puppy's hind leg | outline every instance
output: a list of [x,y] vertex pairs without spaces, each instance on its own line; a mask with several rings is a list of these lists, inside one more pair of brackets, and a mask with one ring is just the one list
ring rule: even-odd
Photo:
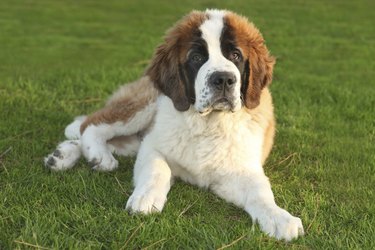
[[82,123],[86,118],[85,116],[81,116],[76,118],[73,122],[66,127],[65,131],[65,135],[68,140],[64,141],[58,145],[55,151],[44,158],[44,165],[49,169],[57,171],[62,170],[66,170],[72,168],[80,158],[82,153],[81,149],[80,132],[80,127]]
[[146,133],[152,126],[157,105],[156,100],[159,94],[148,77],[144,77],[136,82],[122,86],[110,99],[105,107],[87,117],[80,127],[81,135],[82,133],[81,141],[82,153],[89,162],[94,170],[105,171],[111,171],[118,167],[118,161],[113,157],[112,153],[123,155],[134,155],[137,153],[141,139],[139,135]]

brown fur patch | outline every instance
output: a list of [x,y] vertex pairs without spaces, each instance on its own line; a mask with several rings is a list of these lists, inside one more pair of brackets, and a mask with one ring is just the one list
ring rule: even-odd
[[272,79],[273,67],[275,63],[275,58],[270,55],[268,50],[264,43],[263,37],[257,28],[245,18],[236,14],[229,12],[225,17],[224,22],[234,31],[236,42],[242,50],[245,57],[249,60],[250,74],[249,81],[247,85],[246,93],[244,102],[247,108],[251,109],[257,107],[260,102],[261,90],[269,84],[271,83]]
[[264,38],[256,27],[246,18],[230,12],[225,17],[224,21],[234,32],[235,41],[241,49],[245,59],[249,60],[249,69],[250,74],[249,78],[249,82],[242,84],[246,84],[246,93],[244,97],[244,103],[253,119],[264,129],[264,138],[262,152],[262,165],[265,162],[273,146],[275,131],[275,120],[273,110],[272,97],[267,87],[272,81],[273,67],[275,63],[275,58],[271,56],[265,44]]
[[275,132],[275,127],[276,123],[275,121],[273,108],[272,97],[268,87],[265,87],[261,92],[260,102],[258,106],[252,109],[247,109],[248,113],[251,115],[253,120],[257,122],[264,132],[264,136],[262,152],[262,166],[266,160],[266,159],[271,151],[273,145]]
[[150,80],[149,77],[145,76],[135,82],[127,84],[121,87],[108,101],[104,108],[88,116],[81,126],[80,129],[81,135],[87,127],[92,124],[95,125],[106,123],[104,124],[112,124],[118,121],[126,122],[132,117],[139,111],[143,109],[149,104],[155,101],[159,93]]
[[172,100],[176,109],[180,111],[185,111],[190,107],[191,101],[189,96],[187,96],[186,89],[181,74],[181,65],[186,59],[189,46],[193,39],[194,32],[199,32],[198,28],[206,18],[206,14],[203,12],[194,11],[186,16],[167,32],[164,41],[156,50],[150,65],[145,74],[149,76],[154,83],[156,87]]

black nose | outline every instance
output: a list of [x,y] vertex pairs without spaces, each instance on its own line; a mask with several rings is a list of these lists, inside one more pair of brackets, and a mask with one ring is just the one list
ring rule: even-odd
[[212,74],[211,75],[209,79],[209,83],[221,90],[222,89],[225,87],[231,87],[236,81],[236,77],[233,73],[229,72],[216,72]]

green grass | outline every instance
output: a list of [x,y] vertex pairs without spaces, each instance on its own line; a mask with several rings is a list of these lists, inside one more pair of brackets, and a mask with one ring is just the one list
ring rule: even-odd
[[[374,1],[291,1],[180,1],[174,4],[169,1],[19,1],[1,0],[0,8],[0,249],[50,248],[57,249],[133,249],[151,247],[148,249],[213,249],[227,246],[236,249],[374,249],[375,221],[374,189],[375,177],[375,50]],[[139,77],[166,29],[191,9],[204,9],[208,7],[228,8],[250,17],[261,30],[272,53],[278,58],[272,90],[275,101],[278,129],[274,150],[265,168],[266,174],[270,177],[277,202],[293,214],[302,217],[307,235],[290,243],[280,242],[264,235],[245,212],[208,192],[180,182],[173,187],[163,214],[148,216],[130,216],[124,210],[124,204],[132,190],[131,178],[134,158],[120,158],[121,169],[111,173],[92,172],[82,160],[75,169],[61,173],[51,173],[43,168],[42,160],[63,138],[63,129],[76,115],[89,113],[102,106],[106,97],[121,84]]]

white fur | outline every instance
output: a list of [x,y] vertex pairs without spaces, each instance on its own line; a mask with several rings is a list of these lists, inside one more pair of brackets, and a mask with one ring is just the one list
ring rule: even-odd
[[135,156],[137,153],[140,147],[142,137],[137,134],[137,135],[128,136],[127,135],[126,140],[120,143],[114,144],[110,141],[106,143],[110,151],[111,152],[118,155],[125,156]]
[[149,127],[152,122],[156,107],[156,103],[152,103],[140,112],[137,112],[131,120],[125,123],[123,122],[117,122],[110,124],[91,125],[87,127],[81,138],[83,155],[93,165],[93,169],[104,171],[110,171],[116,169],[118,166],[118,161],[114,158],[108,145],[107,141],[117,136],[133,135]]
[[110,171],[116,169],[118,166],[118,162],[113,156],[108,147],[106,142],[120,132],[123,124],[122,122],[117,122],[114,124],[109,125],[107,124],[95,125],[91,125],[87,127],[81,138],[82,144],[82,150],[83,154],[93,167],[93,169],[103,171]]
[[[177,112],[171,100],[163,95],[159,97],[157,113],[154,127],[142,142],[134,168],[134,182],[135,188],[127,203],[126,208],[134,212],[149,213],[162,210],[167,199],[167,195],[173,182],[175,176],[185,181],[211,190],[222,198],[239,206],[249,213],[253,220],[259,223],[262,230],[268,234],[279,239],[290,240],[304,234],[301,220],[276,205],[269,181],[265,175],[261,164],[262,148],[265,131],[241,105],[240,96],[240,74],[235,65],[223,56],[220,47],[220,35],[222,30],[224,11],[214,11],[208,11],[209,18],[201,26],[202,36],[208,44],[209,59],[199,70],[195,84],[196,95],[197,99],[195,105],[185,112]],[[236,112],[212,112],[207,104],[213,96],[208,92],[207,80],[211,73],[217,71],[229,71],[235,74],[237,80],[235,88],[236,104]]]
[[196,110],[205,115],[212,111],[211,100],[213,96],[209,89],[207,80],[212,73],[219,71],[231,72],[236,76],[235,88],[233,93],[235,100],[233,112],[241,109],[240,88],[240,81],[241,77],[238,68],[222,54],[220,40],[221,35],[224,24],[223,19],[226,13],[225,11],[211,10],[206,12],[209,16],[209,19],[203,23],[200,27],[202,34],[202,38],[206,41],[208,49],[209,59],[201,67],[198,72],[195,84],[196,101],[194,105]]
[[68,140],[61,142],[57,147],[55,151],[44,158],[44,162],[45,166],[55,171],[67,170],[73,167],[79,159],[81,155],[80,127],[86,116],[80,116],[75,118],[75,120],[65,128],[65,136]]
[[[169,98],[163,95],[159,96],[157,103],[152,103],[125,123],[121,122],[110,124],[90,125],[80,137],[78,131],[83,119],[78,119],[66,128],[66,134],[68,138],[81,138],[71,145],[69,140],[58,146],[59,153],[50,154],[45,160],[45,164],[53,170],[62,170],[72,167],[79,158],[82,150],[85,157],[94,164],[94,170],[114,170],[119,164],[113,156],[111,152],[130,154],[140,147],[134,169],[134,191],[127,202],[126,208],[134,212],[149,213],[162,210],[167,199],[167,195],[175,177],[204,188],[208,188],[227,201],[235,204],[248,212],[254,221],[258,222],[264,232],[279,239],[291,240],[303,234],[302,221],[276,205],[269,181],[265,175],[261,164],[262,158],[262,149],[265,131],[260,125],[261,114],[257,114],[256,122],[249,112],[241,107],[240,94],[240,74],[235,65],[224,57],[221,52],[219,39],[223,26],[224,11],[208,10],[209,18],[201,25],[202,36],[208,44],[209,59],[199,70],[195,85],[197,99],[195,106],[184,112],[177,111]],[[214,112],[206,105],[212,97],[206,82],[211,73],[217,71],[230,71],[237,77],[234,94],[236,100],[234,112]],[[127,147],[111,144],[108,140],[118,136],[128,136],[129,142]],[[136,133],[145,130],[149,132],[141,143]]]
[[65,128],[65,137],[68,139],[73,140],[80,139],[81,137],[80,131],[80,127],[83,122],[86,118],[86,116],[79,116],[75,118],[74,121]]
[[46,158],[45,156],[44,162],[46,166],[55,171],[62,170],[66,170],[72,168],[79,159],[81,155],[80,145],[80,141],[78,140],[66,140],[58,145],[56,150],[51,154],[49,154]]
[[[127,122],[116,122],[112,124],[108,124],[92,125],[88,126],[82,135],[80,135],[80,127],[86,117],[82,116],[78,117],[70,124],[65,128],[65,135],[69,140],[60,143],[55,151],[44,159],[45,166],[53,170],[65,170],[73,167],[82,155],[87,159],[95,170],[104,171],[112,171],[118,167],[118,162],[111,153],[126,156],[132,156],[137,153],[142,139],[137,135],[141,131],[147,132],[152,126],[154,115],[156,111],[156,102],[148,104],[143,110],[138,112]],[[122,143],[112,144],[109,140],[121,136],[126,136],[126,143]]]
[[261,162],[261,154],[264,132],[257,122],[252,119],[248,112],[242,109],[235,113],[221,112],[213,112],[203,117],[192,108],[185,112],[179,112],[175,110],[173,104],[169,98],[162,95],[159,99],[159,105],[154,127],[144,140],[139,151],[134,170],[134,179],[135,189],[128,201],[126,207],[133,212],[149,213],[161,210],[164,206],[168,192],[173,182],[173,177],[177,177],[183,180],[201,187],[209,188],[215,193],[226,200],[244,208],[266,233],[279,239],[290,240],[303,234],[303,227],[300,219],[291,215],[276,205],[270,184],[262,169]]

